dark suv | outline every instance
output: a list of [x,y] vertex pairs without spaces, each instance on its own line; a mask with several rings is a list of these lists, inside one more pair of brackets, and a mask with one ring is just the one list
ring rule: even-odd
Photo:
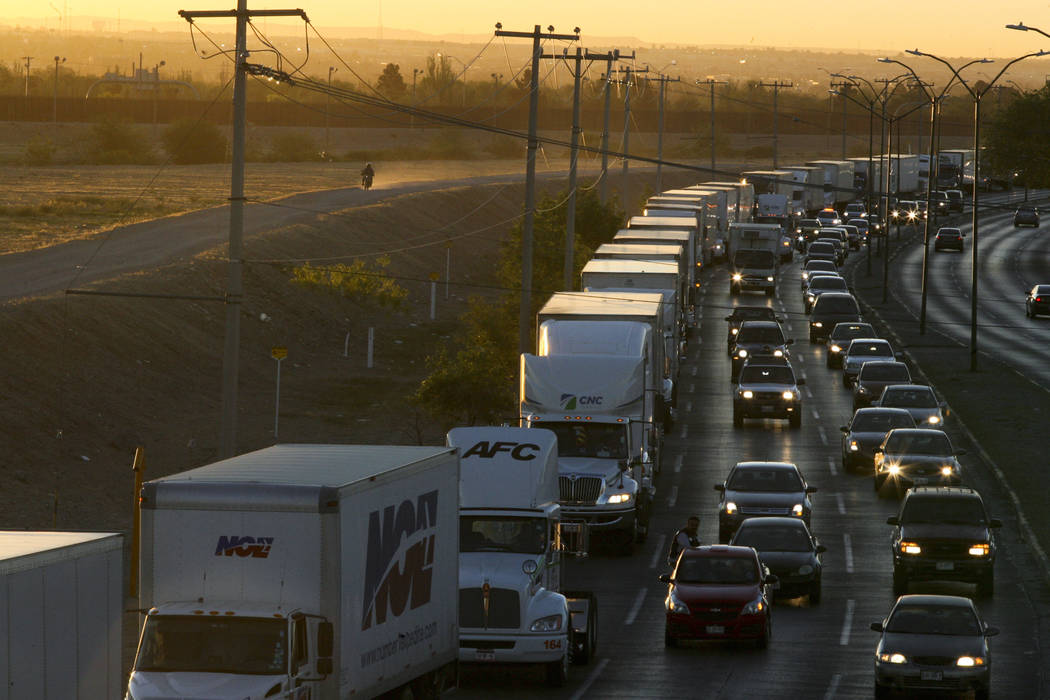
[[742,427],[745,418],[775,418],[788,419],[791,428],[799,428],[801,424],[801,396],[798,387],[805,384],[805,379],[797,379],[789,362],[784,357],[759,356],[748,359],[740,370],[733,398],[733,427]]
[[981,496],[974,489],[961,487],[917,487],[907,491],[898,515],[887,519],[887,523],[896,527],[892,545],[893,553],[893,593],[897,596],[906,594],[909,582],[915,580],[947,580],[977,583],[977,594],[985,598],[994,592],[994,568],[996,545],[992,530],[1002,526],[998,519],[988,517]]
[[811,343],[823,342],[837,323],[848,322],[856,322],[862,320],[858,303],[852,294],[840,292],[829,292],[821,295],[815,302],[810,313],[809,326],[809,338]]

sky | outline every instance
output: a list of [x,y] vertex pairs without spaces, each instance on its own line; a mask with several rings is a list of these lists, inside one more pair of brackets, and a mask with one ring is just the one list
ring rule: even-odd
[[[499,20],[506,29],[530,31],[535,24],[553,25],[558,33],[569,33],[578,25],[584,37],[636,37],[646,43],[898,51],[913,48],[945,56],[1007,57],[1050,48],[1050,40],[1031,32],[1006,31],[1004,24],[1021,22],[1050,32],[1050,4],[1044,1],[1012,0],[1007,8],[1001,3],[971,0],[883,0],[878,3],[818,0],[750,0],[743,2],[696,0],[666,0],[653,6],[625,0],[537,0],[508,2],[496,0],[364,0],[360,2],[325,0],[296,0],[292,4],[269,0],[249,2],[249,9],[303,8],[321,31],[342,27],[378,27],[413,30],[434,34],[488,35]],[[116,18],[163,23],[178,22],[178,9],[227,10],[236,5],[234,0],[0,0],[0,23],[58,27],[59,18],[65,16],[73,30],[90,30],[90,18]]]

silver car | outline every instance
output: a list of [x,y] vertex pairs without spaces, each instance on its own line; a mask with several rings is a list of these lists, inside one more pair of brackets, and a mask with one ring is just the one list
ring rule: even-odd
[[847,388],[851,388],[859,373],[862,366],[865,362],[876,360],[891,361],[898,359],[889,341],[879,338],[857,338],[851,341],[843,356],[842,363],[843,372],[842,377],[843,385]]
[[923,385],[911,384],[897,384],[886,387],[879,398],[871,405],[889,408],[899,408],[909,411],[918,427],[941,428],[944,423],[944,404],[938,400],[931,387]]

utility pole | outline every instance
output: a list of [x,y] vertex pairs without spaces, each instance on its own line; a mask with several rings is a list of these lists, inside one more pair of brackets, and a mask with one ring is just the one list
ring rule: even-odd
[[612,66],[619,56],[619,51],[607,53],[606,62],[604,97],[603,125],[600,148],[602,156],[600,183],[600,201],[604,206],[608,200],[608,155],[610,111],[612,76]]
[[34,57],[28,56],[24,56],[20,58],[25,61],[25,67],[26,71],[25,76],[25,82],[24,95],[27,99],[29,96],[29,90],[30,68],[31,62]]
[[630,115],[630,91],[632,74],[649,73],[648,67],[644,69],[637,69],[627,66],[621,70],[624,76],[620,82],[625,85],[624,106],[624,121],[622,147],[623,157],[621,195],[625,212],[629,214],[629,184],[628,180],[629,174],[629,137]]
[[192,24],[197,18],[235,18],[236,26],[234,64],[235,73],[232,121],[233,125],[229,247],[228,256],[228,284],[226,296],[225,330],[223,372],[221,445],[220,457],[228,458],[236,455],[239,361],[240,319],[243,288],[242,250],[243,246],[246,121],[246,73],[244,65],[248,56],[246,49],[246,34],[248,18],[256,16],[297,16],[308,22],[308,18],[304,10],[247,10],[247,0],[237,0],[237,9],[224,11],[179,11],[179,15]]
[[758,83],[762,87],[773,87],[773,170],[778,169],[778,92],[780,87],[793,87],[793,82],[782,82],[777,80],[772,83]]
[[727,85],[728,81],[717,81],[713,79],[709,79],[702,81],[698,80],[694,81],[696,85],[708,85],[710,89],[710,132],[711,136],[710,153],[710,168],[713,174],[716,169],[715,127],[715,85]]
[[330,96],[332,84],[332,77],[333,73],[337,72],[338,68],[333,66],[329,66],[328,71],[328,91],[326,94],[325,119],[325,152],[326,160],[330,155],[329,118],[330,102]]
[[843,81],[838,83],[832,82],[830,85],[832,90],[841,91],[842,107],[841,147],[841,160],[846,160],[847,148],[847,138],[846,134],[847,130],[847,98],[845,94],[852,85],[850,82]]
[[664,120],[665,94],[665,85],[669,82],[680,82],[680,77],[674,78],[670,78],[660,73],[658,78],[652,79],[660,83],[659,92],[658,129],[657,152],[656,193],[663,192],[662,185],[662,163]]
[[533,227],[535,202],[535,183],[536,153],[538,149],[537,129],[539,85],[538,78],[540,58],[542,54],[540,39],[575,41],[579,40],[579,27],[575,28],[575,34],[555,34],[553,26],[548,26],[546,34],[541,33],[541,25],[535,25],[533,32],[504,31],[501,24],[497,22],[495,36],[502,37],[531,38],[533,42],[530,83],[529,125],[527,149],[525,204],[522,238],[522,259],[521,263],[522,275],[519,316],[519,353],[527,353],[531,348],[531,313],[532,261]]
[[53,115],[53,123],[57,123],[58,80],[59,76],[59,67],[60,63],[64,63],[67,59],[64,57],[60,57],[56,55],[54,58],[55,65],[54,88]]

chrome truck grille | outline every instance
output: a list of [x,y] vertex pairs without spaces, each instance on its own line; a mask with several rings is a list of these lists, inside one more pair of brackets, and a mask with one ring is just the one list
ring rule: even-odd
[[559,476],[560,498],[561,503],[592,504],[596,502],[601,491],[602,481],[599,477],[583,477]]

